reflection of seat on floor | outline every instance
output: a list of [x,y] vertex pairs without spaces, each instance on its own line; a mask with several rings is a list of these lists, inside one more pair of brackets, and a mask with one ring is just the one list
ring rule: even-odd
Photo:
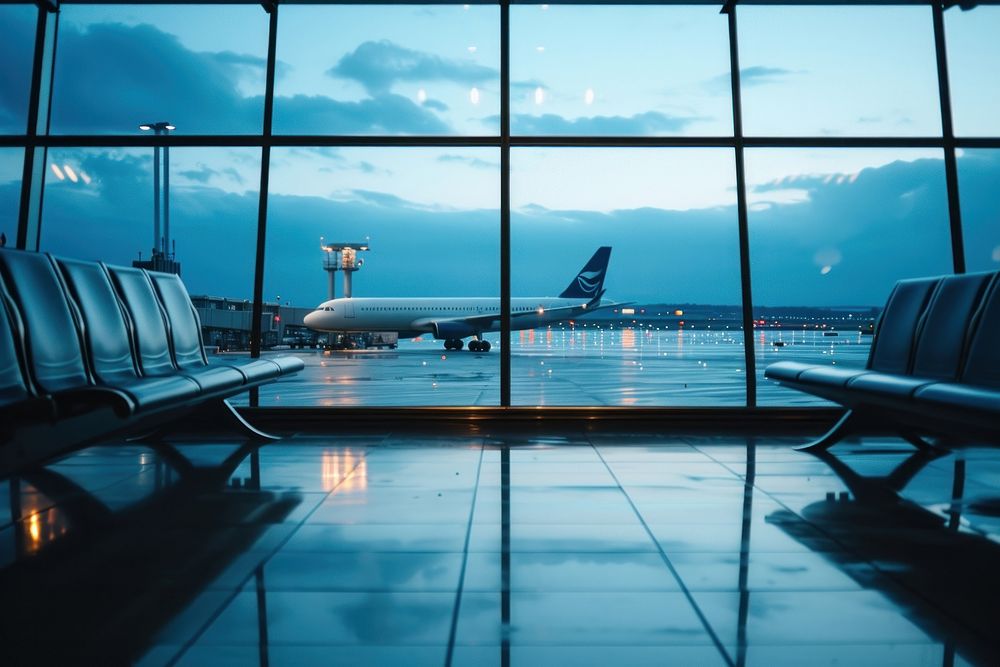
[[[995,631],[996,620],[1000,615],[1000,545],[982,536],[960,530],[961,499],[964,493],[965,460],[955,460],[951,508],[947,519],[903,498],[899,493],[928,464],[942,454],[918,450],[885,476],[865,477],[825,451],[817,454],[845,484],[851,493],[832,496],[804,507],[799,513],[803,520],[837,541],[844,550],[824,555],[855,579],[859,564],[873,564],[882,575],[858,581],[866,588],[879,588],[908,618],[954,655],[955,651],[976,663],[995,664],[1000,656],[1000,640]],[[795,523],[803,523],[791,512],[784,510],[770,514],[767,519],[795,537]]]
[[[257,445],[240,445],[214,466],[195,466],[177,449],[164,443],[154,447],[158,462],[169,467],[177,482],[153,492],[149,497],[121,511],[115,511],[71,478],[71,474],[88,466],[28,470],[20,477],[12,479],[12,499],[19,499],[22,486],[53,501],[52,507],[41,512],[56,512],[63,533],[38,550],[30,547],[32,519],[15,503],[10,506],[23,549],[18,561],[0,571],[0,590],[4,591],[0,614],[0,643],[12,664],[132,664],[140,658],[163,628],[194,601],[238,556],[243,555],[272,524],[281,522],[302,500],[298,494],[261,491]],[[229,478],[249,458],[251,477],[241,490],[226,487]],[[245,576],[253,575],[249,565]]]

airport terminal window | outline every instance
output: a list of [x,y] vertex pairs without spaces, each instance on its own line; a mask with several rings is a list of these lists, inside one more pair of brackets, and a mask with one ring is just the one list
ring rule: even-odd
[[956,135],[964,137],[995,136],[1000,133],[1000,120],[996,111],[1000,106],[1000,82],[995,74],[1000,68],[1000,42],[996,39],[1000,31],[1000,6],[979,6],[971,10],[961,11],[956,8],[945,13],[947,51],[954,131]]
[[[536,296],[555,297],[574,283],[592,291],[577,296],[576,306],[596,298],[605,290],[603,301],[591,303],[590,312],[575,310],[548,325],[512,333],[512,403],[518,405],[743,405],[746,401],[743,345],[734,157],[732,149],[577,148],[557,149],[520,149],[512,152],[512,294],[515,299]],[[606,245],[612,249],[607,267],[585,266],[593,253]],[[612,178],[605,169],[608,164],[617,165]]]
[[[239,302],[252,300],[260,160],[260,149],[234,148],[172,148],[169,153],[169,185],[161,172],[160,260],[153,268],[169,270],[173,261],[193,297],[209,295]],[[154,195],[153,150],[149,148],[107,148],[91,149],[61,148],[49,150],[40,249],[66,256],[100,260],[129,266],[133,261],[150,262],[154,246]],[[170,196],[167,210],[162,209],[163,192]],[[214,344],[214,337],[206,335],[206,344]]]
[[3,241],[0,245],[14,246],[17,234],[18,207],[20,199],[22,172],[23,149],[17,148],[0,148],[0,234]]
[[958,158],[959,189],[961,198],[963,237],[967,271],[1000,271],[1000,201],[997,197],[997,185],[1000,181],[1000,150],[982,150],[963,150]]
[[52,132],[60,134],[96,133],[103,134],[140,133],[139,124],[169,121],[182,134],[221,134],[260,133],[262,125],[268,22],[266,13],[258,6],[77,5],[66,5],[61,8],[52,104]]
[[[282,330],[273,332],[275,345],[304,347],[296,352],[307,360],[307,370],[294,382],[261,388],[260,405],[497,405],[499,401],[499,335],[483,332],[493,348],[491,352],[449,351],[424,325],[440,319],[461,330],[468,316],[454,309],[471,309],[475,315],[488,314],[487,307],[459,297],[493,298],[499,306],[499,151],[494,148],[454,148],[286,148],[272,150],[264,288],[265,302],[279,303],[287,309]],[[305,315],[334,296],[344,297],[346,275],[350,275],[354,305],[333,303],[334,328],[348,329],[363,318],[376,337],[319,334],[302,326]],[[445,297],[457,300],[436,304],[360,301],[369,297],[403,299]],[[376,326],[384,312],[393,321],[416,327],[409,335],[400,324]],[[338,244],[354,250],[353,259],[345,252],[325,251],[321,248]],[[309,349],[314,345],[332,345],[339,350]],[[467,346],[473,330],[460,332]]]
[[[498,405],[503,345],[511,354],[512,405],[746,406],[748,383],[762,405],[813,405],[815,400],[762,380],[767,363],[782,359],[862,365],[871,339],[866,333],[896,279],[953,271],[944,159],[952,138],[943,136],[932,6],[764,5],[736,3],[743,136],[734,133],[728,16],[715,5],[510,5],[509,10],[509,110],[501,110],[501,7],[494,5],[265,4],[278,12],[272,134],[264,131],[270,14],[259,4],[117,4],[60,5],[50,105],[42,93],[40,117],[49,112],[56,140],[25,134],[38,8],[27,4],[0,4],[0,233],[14,246],[19,220],[27,247],[118,263],[153,262],[153,145],[170,136],[170,242],[156,249],[158,262],[177,262],[202,316],[206,343],[223,353],[245,355],[259,342],[264,357],[291,348],[308,359],[307,373],[260,390],[261,406]],[[365,268],[353,276],[355,297],[499,297],[502,156],[510,140],[512,338],[485,333],[490,352],[449,351],[427,331],[420,339],[381,337],[331,336],[304,323],[329,292],[321,244],[370,243],[353,258]],[[944,9],[965,257],[969,271],[1000,268],[1000,209],[995,201],[1000,149],[997,122],[1000,6]],[[557,296],[577,278],[590,288],[595,271],[580,270],[610,246],[604,298],[622,302],[606,319],[594,314],[521,329],[540,305],[516,301],[521,297]],[[469,345],[485,305],[460,299],[441,304],[362,303],[356,312],[382,317],[406,311]],[[735,148],[745,136],[751,286],[741,286]],[[264,226],[261,340],[251,341],[258,223]],[[744,296],[753,303],[756,374],[746,378],[742,312]],[[29,170],[42,180],[21,185],[26,156],[38,156]],[[501,136],[503,112],[509,113],[510,137]],[[343,295],[343,272],[336,272],[336,295]]]
[[37,16],[37,10],[35,5],[0,5],[0,26],[3,26],[3,37],[0,41],[0,62],[4,63],[0,71],[0,134],[23,134],[26,130]]
[[596,135],[601,136],[732,135],[732,117],[727,18],[716,7],[582,6],[554,5],[512,5],[511,9],[511,130],[514,135]]
[[739,39],[744,130],[748,136],[815,136],[834,135],[857,136],[933,136],[942,134],[931,9],[927,7],[852,7],[836,6],[808,7],[770,7],[738,5]]
[[898,279],[950,273],[952,268],[943,154],[940,149],[756,149],[747,151],[751,271],[753,284],[758,401],[762,405],[815,403],[820,401],[762,379],[767,364],[784,360],[863,367],[867,359],[871,328],[893,285]]
[[461,135],[495,135],[499,133],[499,11],[497,6],[475,5],[391,5],[293,6],[283,6],[278,31],[277,56],[282,71],[275,84],[274,132],[304,134]]

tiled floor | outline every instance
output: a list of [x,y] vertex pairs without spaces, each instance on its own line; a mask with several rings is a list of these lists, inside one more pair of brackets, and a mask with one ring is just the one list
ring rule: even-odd
[[824,460],[789,448],[801,438],[588,434],[580,432],[549,435],[438,436],[414,435],[297,436],[255,451],[228,443],[93,448],[47,468],[0,484],[0,663],[239,665],[960,665],[1000,663],[996,624],[1000,616],[1000,449],[972,448],[939,457],[917,455],[900,441],[877,439],[841,445]]

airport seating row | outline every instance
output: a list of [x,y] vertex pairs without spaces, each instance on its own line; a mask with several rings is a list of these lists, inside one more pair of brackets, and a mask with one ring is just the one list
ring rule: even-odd
[[851,410],[832,431],[808,447],[827,448],[864,423],[891,426],[917,446],[928,444],[919,435],[927,434],[950,440],[1000,441],[1000,272],[990,272],[898,281],[888,300],[877,325],[867,365],[864,369],[817,365],[786,361],[768,365],[764,375],[783,385],[838,402]]
[[168,422],[201,410],[220,410],[238,417],[225,399],[304,368],[302,360],[289,356],[210,365],[204,350],[197,313],[178,275],[57,257],[39,253],[0,248],[0,474],[40,462],[54,455],[112,437],[145,434]]

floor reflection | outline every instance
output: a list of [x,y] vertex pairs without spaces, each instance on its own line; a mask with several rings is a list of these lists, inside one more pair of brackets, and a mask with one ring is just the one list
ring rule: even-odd
[[1000,451],[981,447],[931,456],[889,439],[850,443],[819,458],[790,449],[800,438],[577,433],[477,433],[456,437],[400,434],[301,436],[258,449],[220,442],[94,448],[1,484],[0,561],[0,663],[496,665],[615,664],[777,665],[998,664],[1000,648],[992,630],[1000,602],[997,494]]

